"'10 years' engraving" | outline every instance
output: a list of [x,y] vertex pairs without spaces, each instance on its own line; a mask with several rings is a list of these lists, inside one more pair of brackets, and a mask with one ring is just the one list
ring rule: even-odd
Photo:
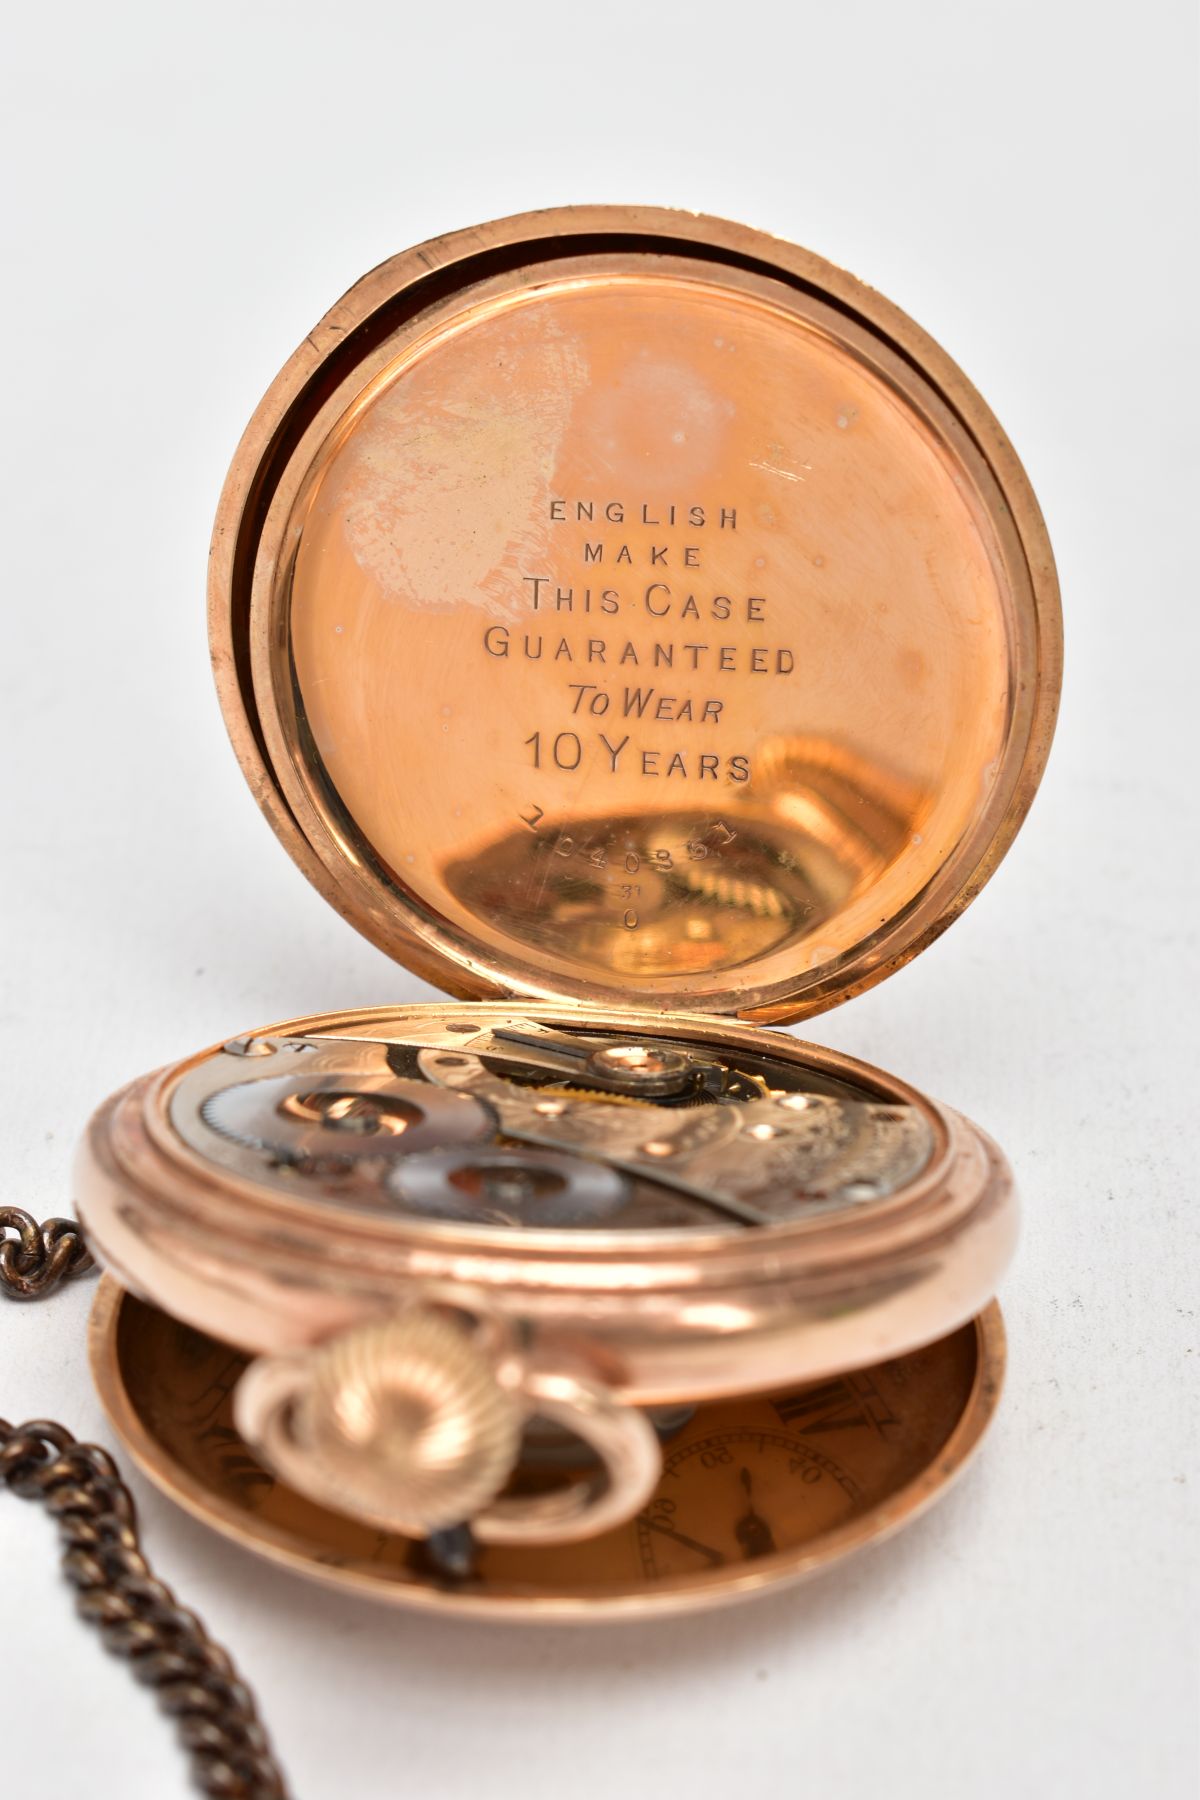
[[[601,525],[600,535],[583,532],[580,571],[629,570],[610,585],[565,585],[549,574],[527,573],[521,577],[531,617],[529,630],[494,624],[483,632],[483,649],[492,660],[542,662],[563,676],[564,728],[557,731],[535,730],[521,742],[534,769],[744,785],[752,776],[750,751],[724,745],[726,700],[716,689],[728,675],[787,678],[796,666],[791,647],[756,641],[769,618],[766,596],[697,592],[688,574],[703,567],[701,543],[672,541],[675,527],[694,533],[737,531],[737,508],[646,504],[628,512],[623,502],[553,499],[549,503],[549,524]],[[709,741],[701,748],[666,746],[645,734],[645,726],[696,726]],[[630,524],[667,537],[631,542],[622,529]],[[647,619],[655,621],[652,639],[630,627]]]

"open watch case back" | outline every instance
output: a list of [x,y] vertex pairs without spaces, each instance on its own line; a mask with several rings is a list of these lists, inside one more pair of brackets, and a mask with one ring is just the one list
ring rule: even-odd
[[1013,839],[1045,764],[1059,688],[1060,626],[1052,558],[1033,495],[999,425],[944,353],[879,295],[805,252],[718,220],[651,210],[583,208],[506,220],[407,251],[363,279],[306,338],[255,413],[228,476],[212,548],[210,629],[225,719],[254,794],[297,863],[354,927],[454,1000],[298,1019],[240,1036],[126,1088],[97,1112],[81,1152],[80,1203],[89,1238],[109,1268],[92,1323],[93,1369],[117,1429],[154,1480],[221,1531],[306,1573],[401,1602],[495,1616],[583,1617],[710,1604],[799,1577],[910,1519],[960,1470],[990,1420],[1005,1360],[995,1289],[1016,1236],[1010,1171],[982,1131],[889,1075],[772,1029],[839,1004],[914,956],[971,900]]

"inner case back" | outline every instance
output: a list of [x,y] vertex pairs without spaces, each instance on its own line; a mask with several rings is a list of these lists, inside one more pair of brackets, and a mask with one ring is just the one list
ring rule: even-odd
[[223,502],[214,569],[214,635],[233,735],[276,826],[305,867],[355,924],[420,972],[464,996],[512,992],[787,1020],[835,1003],[911,956],[963,907],[1000,857],[1028,804],[1049,742],[1058,682],[1057,594],[1038,510],[998,426],[952,365],[902,316],[838,271],[751,232],[669,214],[624,213],[590,208],[548,240],[537,217],[465,234],[395,260],[349,294],[283,373],[246,437]]

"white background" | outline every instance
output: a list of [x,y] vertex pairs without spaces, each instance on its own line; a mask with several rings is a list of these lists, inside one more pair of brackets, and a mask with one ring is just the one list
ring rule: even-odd
[[[718,1796],[1190,1797],[1195,1791],[1196,1598],[1188,1364],[1195,1267],[1196,688],[1195,63],[1191,7],[1162,0],[908,0],[908,4],[572,5],[92,5],[11,6],[4,30],[4,680],[3,1198],[48,1213],[71,1207],[70,1151],[90,1107],[126,1078],[240,1028],[306,1010],[398,999],[424,991],[340,923],[286,860],[242,784],[210,689],[202,613],[207,537],[220,480],[252,405],[305,331],[359,274],[405,244],[514,210],[594,199],[669,204],[724,214],[807,244],[882,288],[945,344],[990,399],[1027,464],[1057,548],[1066,606],[1068,674],[1058,741],[1032,818],[988,891],[945,939],[887,985],[819,1023],[814,1035],[900,1072],[988,1125],[1015,1161],[1028,1210],[1021,1256],[1003,1291],[1013,1348],[1008,1398],[982,1459],[942,1508],[900,1539],[795,1594],[696,1622],[561,1633],[430,1623],[329,1596],[225,1546],[135,1481],[154,1561],[229,1645],[254,1683],[300,1799]],[[151,1700],[75,1623],[45,1519],[0,1495],[0,1659],[6,1791],[27,1797],[182,1792],[183,1767]],[[0,1313],[0,1411],[61,1416],[82,1436],[110,1439],[84,1364],[88,1283],[52,1303]]]

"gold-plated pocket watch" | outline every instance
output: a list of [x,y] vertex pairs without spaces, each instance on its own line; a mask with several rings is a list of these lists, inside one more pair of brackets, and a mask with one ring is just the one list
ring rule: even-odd
[[973,898],[1025,815],[1048,750],[1059,686],[1060,626],[1052,558],[1034,498],[1003,432],[955,366],[894,306],[814,256],[740,227],[668,211],[584,208],[514,218],[405,252],[363,279],[304,340],[251,420],[221,499],[210,572],[212,646],[226,721],[254,795],[297,863],[350,923],[453,1000],[302,1018],[244,1034],[128,1087],[98,1111],[81,1152],[80,1202],[88,1237],[109,1269],[92,1324],[95,1375],[118,1430],[153,1478],[218,1529],[305,1572],[402,1602],[491,1615],[585,1616],[707,1604],[799,1577],[911,1518],[959,1471],[988,1423],[1003,1370],[1003,1333],[993,1296],[1016,1232],[1009,1170],[983,1132],[891,1076],[773,1029],[835,1006],[915,956]]

